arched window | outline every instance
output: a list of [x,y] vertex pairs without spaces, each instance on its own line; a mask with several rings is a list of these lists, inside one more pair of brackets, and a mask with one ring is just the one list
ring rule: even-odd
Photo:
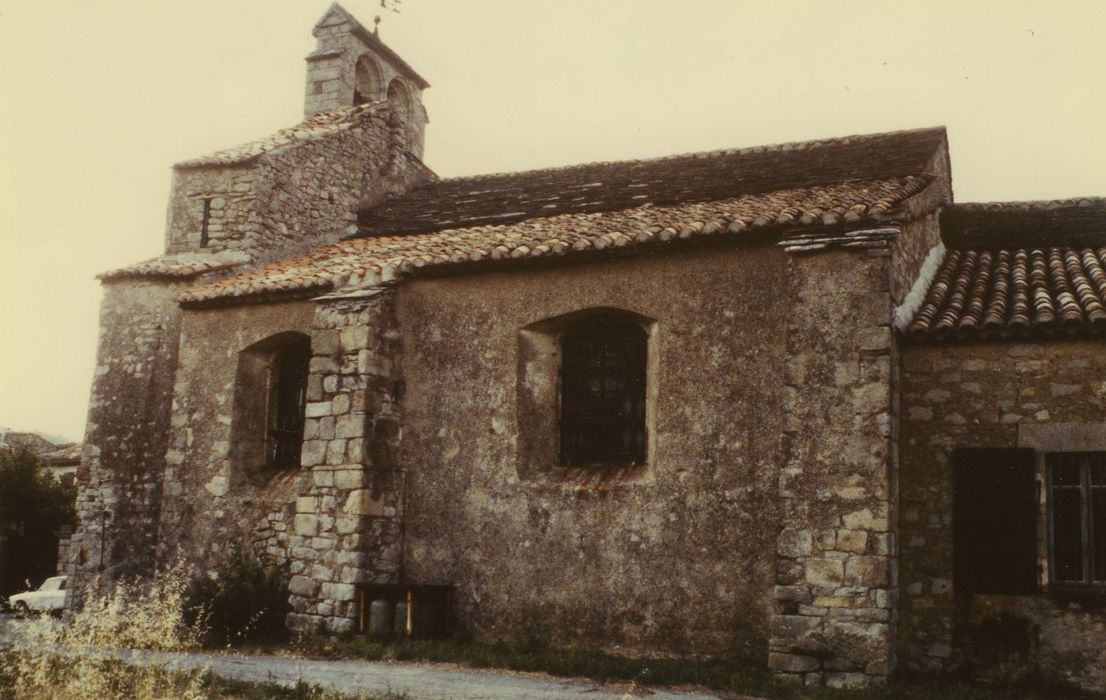
[[639,324],[615,314],[606,313],[576,321],[563,334],[560,386],[561,462],[563,466],[581,466],[604,465],[619,466],[644,464],[646,455],[646,396],[647,334]]
[[388,85],[386,96],[387,100],[395,109],[398,117],[406,123],[408,119],[411,108],[411,98],[410,93],[406,85],[402,81],[397,78],[390,81]]
[[283,345],[274,354],[270,398],[269,427],[269,451],[266,464],[275,468],[298,467],[303,438],[305,400],[310,354],[309,342],[305,339]]
[[382,91],[382,84],[381,71],[373,59],[367,55],[363,55],[357,62],[355,68],[355,83],[353,104],[358,105],[380,99]]
[[275,335],[252,345],[240,354],[236,385],[234,427],[234,447],[238,462],[245,466],[279,469],[299,466],[303,434],[307,378],[311,353],[309,337],[301,333],[288,332]]

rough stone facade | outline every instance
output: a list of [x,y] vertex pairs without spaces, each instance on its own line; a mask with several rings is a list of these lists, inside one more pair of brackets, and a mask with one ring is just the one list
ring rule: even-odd
[[311,481],[295,500],[295,516],[288,557],[291,564],[290,599],[293,609],[287,622],[293,629],[351,631],[357,618],[355,584],[400,582],[404,474],[397,457],[402,418],[398,402],[404,386],[400,372],[399,333],[396,325],[394,291],[384,288],[350,298],[335,297],[319,301],[312,336],[312,356],[308,387],[302,467],[311,472]]
[[[164,471],[166,443],[172,409],[171,403],[181,312],[175,301],[184,284],[127,280],[105,284],[101,309],[98,357],[89,408],[81,466],[77,471],[78,494],[76,506],[79,527],[69,543],[67,572],[77,579],[94,573],[110,578],[117,574],[148,573],[155,558],[156,526],[161,500],[161,475]],[[75,586],[66,603],[79,605],[80,588]]]
[[[438,180],[421,162],[423,79],[336,4],[315,27],[320,47],[308,58],[307,121],[272,137],[176,166],[164,256],[106,275],[101,338],[69,565],[77,587],[94,574],[144,573],[180,558],[208,573],[237,548],[288,568],[292,629],[351,633],[364,621],[367,585],[452,586],[454,629],[482,640],[533,641],[643,655],[736,655],[765,662],[783,683],[856,688],[883,683],[898,665],[947,671],[970,666],[973,637],[999,620],[1021,619],[1030,665],[1094,689],[1106,683],[1104,596],[1058,597],[1048,586],[1047,498],[1039,496],[1038,557],[1043,595],[955,597],[950,456],[955,448],[988,447],[1106,451],[1106,350],[1100,334],[1106,326],[1106,201],[953,206],[946,136],[934,129],[524,173]],[[563,452],[569,334],[616,317],[635,334],[638,392],[614,410],[640,417],[634,457],[580,466]],[[1000,250],[1013,220],[1027,249]],[[1080,241],[1039,241],[1041,225],[1057,237],[1076,226]],[[288,463],[274,458],[291,433],[296,451]],[[606,368],[619,362],[605,347],[590,358]]]
[[793,305],[788,332],[788,367],[785,398],[785,451],[778,482],[782,511],[770,646],[769,666],[795,682],[840,687],[863,687],[873,678],[884,679],[894,666],[893,498],[893,460],[891,400],[892,350],[889,254],[884,247],[858,253],[839,253],[797,258],[790,273],[790,293]]
[[380,103],[349,114],[342,128],[328,133],[326,137],[295,142],[253,155],[247,150],[242,154],[183,163],[175,166],[167,227],[166,253],[172,254],[202,250],[216,253],[226,250],[242,251],[256,261],[271,260],[339,239],[355,223],[357,208],[402,192],[428,176],[426,168],[406,150],[405,125],[390,104]]
[[1039,451],[1106,450],[1106,341],[1098,340],[937,345],[907,345],[903,347],[901,519],[901,617],[899,647],[905,664],[922,669],[952,670],[966,662],[965,643],[971,628],[1002,615],[1028,621],[1026,645],[1032,653],[1006,669],[1017,674],[1038,670],[1099,690],[1106,687],[1106,616],[1095,596],[1071,598],[1048,592],[1048,569],[1045,488],[1041,488],[1039,571],[1045,591],[1033,596],[972,596],[967,609],[958,609],[953,580],[952,449],[960,447],[1028,447]]

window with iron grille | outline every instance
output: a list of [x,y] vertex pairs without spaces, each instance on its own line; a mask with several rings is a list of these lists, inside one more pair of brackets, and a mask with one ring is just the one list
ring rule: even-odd
[[576,321],[563,335],[560,386],[561,460],[562,466],[623,466],[644,464],[646,452],[646,386],[647,334],[638,324],[608,314]]
[[1049,503],[1050,569],[1052,582],[1062,585],[1106,586],[1106,452],[1061,452],[1045,454],[1049,489]]
[[309,343],[306,339],[299,339],[281,347],[274,353],[271,380],[268,441],[269,449],[267,465],[273,468],[282,468],[299,466],[303,435],[306,388],[310,356]]

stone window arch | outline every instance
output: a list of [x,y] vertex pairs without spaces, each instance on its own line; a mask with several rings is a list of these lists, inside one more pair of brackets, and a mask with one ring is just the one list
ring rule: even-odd
[[519,340],[518,404],[520,476],[527,477],[562,468],[648,467],[652,448],[650,436],[656,389],[656,321],[637,313],[611,307],[593,307],[536,322],[521,329]]
[[303,435],[307,377],[311,353],[309,336],[298,332],[282,332],[253,344],[240,353],[235,388],[235,403],[233,423],[233,447],[237,463],[249,468],[274,469],[299,467]]
[[373,58],[366,54],[360,57],[355,66],[355,80],[353,104],[358,105],[363,104],[381,99],[383,91],[383,81],[381,69]]
[[387,89],[386,98],[395,111],[397,115],[405,124],[409,122],[412,106],[410,91],[404,82],[398,78],[390,80]]

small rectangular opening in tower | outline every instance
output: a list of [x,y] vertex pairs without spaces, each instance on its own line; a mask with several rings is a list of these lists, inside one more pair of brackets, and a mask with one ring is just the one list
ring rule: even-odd
[[209,242],[209,229],[211,208],[212,198],[208,197],[202,199],[202,220],[200,242],[200,247],[206,247]]

